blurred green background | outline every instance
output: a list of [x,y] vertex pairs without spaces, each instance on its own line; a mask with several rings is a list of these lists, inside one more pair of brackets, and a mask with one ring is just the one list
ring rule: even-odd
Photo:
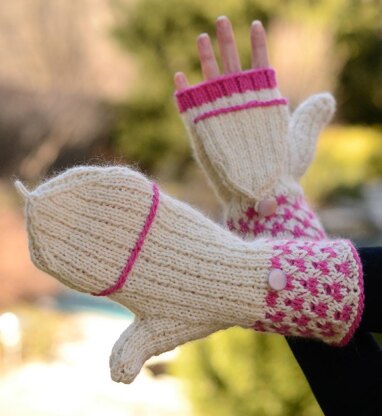
[[[303,181],[309,199],[318,210],[329,233],[352,238],[362,244],[382,244],[382,220],[380,210],[382,194],[382,7],[379,0],[222,0],[216,2],[201,0],[109,0],[85,1],[17,0],[0,5],[0,54],[3,63],[0,69],[0,240],[0,279],[3,290],[0,299],[0,317],[11,312],[19,321],[21,335],[12,349],[4,339],[7,318],[0,322],[0,383],[10,383],[9,374],[34,360],[54,362],[63,343],[84,340],[87,334],[76,318],[85,312],[122,316],[112,308],[78,298],[33,268],[28,259],[20,205],[12,189],[11,181],[17,176],[33,185],[46,175],[77,163],[127,163],[156,178],[164,189],[220,220],[220,207],[192,158],[187,138],[174,104],[172,78],[176,71],[184,71],[192,83],[200,82],[201,76],[195,41],[198,33],[207,32],[213,36],[216,17],[227,14],[233,24],[244,69],[250,65],[249,27],[252,20],[260,19],[267,29],[272,66],[277,70],[280,89],[289,98],[291,110],[310,94],[325,90],[334,92],[338,105],[335,121],[321,134],[316,158]],[[181,380],[181,394],[190,405],[187,411],[166,407],[161,412],[159,398],[149,397],[140,404],[123,403],[120,407],[134,415],[187,414],[208,416],[295,415],[317,415],[321,412],[282,337],[260,334],[236,328],[184,346],[164,365],[154,364],[149,377]],[[94,408],[74,405],[68,411],[35,411],[40,415],[94,415]],[[16,415],[33,414],[14,403],[14,407],[0,407],[0,413]],[[120,414],[115,402],[129,390],[119,390],[106,408],[109,414]],[[19,393],[18,383],[8,395]]]

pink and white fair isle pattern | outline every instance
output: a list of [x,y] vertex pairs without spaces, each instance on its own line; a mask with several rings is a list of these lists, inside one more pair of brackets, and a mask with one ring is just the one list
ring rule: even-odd
[[[291,238],[297,240],[274,244],[275,253],[271,259],[270,268],[283,271],[287,279],[287,285],[282,291],[276,291],[270,288],[264,300],[265,305],[264,316],[253,325],[255,330],[276,332],[281,334],[320,338],[334,345],[344,345],[350,340],[360,321],[363,309],[363,281],[361,264],[356,251],[350,242],[346,242],[348,250],[344,249],[344,243],[321,241],[327,237],[320,222],[301,195],[290,196],[280,195],[276,197],[277,207],[275,213],[266,217],[260,217],[254,205],[249,204],[240,215],[235,214],[228,216],[227,223],[228,228],[245,239],[263,237],[275,239]],[[244,100],[241,104],[214,108],[207,107],[225,97],[243,95],[249,91],[259,91],[274,90],[277,86],[274,69],[264,68],[223,76],[177,92],[176,97],[180,113],[190,110],[203,110],[195,113],[194,123],[207,118],[246,108],[288,104],[286,99],[274,96],[270,99],[258,99]]]
[[228,217],[227,222],[227,228],[245,239],[262,237],[303,239],[312,240],[320,240],[326,237],[324,230],[319,220],[315,214],[310,208],[302,195],[290,196],[280,195],[276,197],[277,206],[274,214],[266,217],[261,217],[256,210],[253,204],[244,209],[242,216],[236,217]]
[[287,280],[287,286],[281,291],[269,289],[265,299],[264,317],[254,324],[253,328],[260,331],[275,332],[286,335],[299,336],[321,339],[328,343],[335,345],[344,345],[350,340],[358,326],[362,316],[364,300],[362,270],[358,254],[349,241],[303,241],[283,240],[273,244],[274,253],[270,261],[272,269],[281,270],[285,273]]
[[285,335],[324,339],[328,343],[335,345],[344,345],[348,343],[359,325],[362,316],[364,301],[362,268],[358,254],[350,242],[346,242],[350,249],[346,250],[336,242],[328,241],[322,226],[316,215],[310,208],[302,195],[288,196],[281,195],[276,197],[277,207],[275,213],[267,217],[261,217],[252,204],[246,208],[242,217],[228,219],[227,225],[230,230],[247,239],[262,237],[283,239],[292,238],[293,240],[275,243],[273,247],[275,252],[270,261],[270,269],[284,271],[288,283],[282,291],[276,291],[270,288],[265,298],[265,308],[263,318],[253,325],[254,329],[264,332],[275,332]]

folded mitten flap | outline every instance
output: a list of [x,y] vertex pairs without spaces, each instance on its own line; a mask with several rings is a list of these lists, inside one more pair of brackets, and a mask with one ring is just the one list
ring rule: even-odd
[[231,194],[257,199],[264,198],[280,177],[285,166],[287,153],[288,121],[289,117],[286,99],[282,97],[276,87],[275,73],[272,68],[250,70],[220,77],[180,91],[176,95],[179,110],[182,114],[190,135],[197,159],[205,170],[220,197],[224,200]]

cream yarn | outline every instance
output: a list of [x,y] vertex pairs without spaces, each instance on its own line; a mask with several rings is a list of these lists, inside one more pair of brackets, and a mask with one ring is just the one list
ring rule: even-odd
[[206,173],[219,197],[227,204],[234,198],[248,199],[257,201],[284,193],[302,193],[297,181],[304,173],[313,159],[317,137],[322,128],[330,121],[335,109],[335,99],[328,93],[319,94],[311,97],[297,108],[293,115],[289,115],[286,99],[282,97],[277,87],[275,72],[271,67],[244,71],[210,80],[177,92],[176,97],[179,110],[189,134],[196,158]]
[[[344,344],[350,339],[360,320],[363,305],[362,276],[357,254],[350,242],[344,240],[315,242],[258,240],[248,244],[217,225],[190,207],[162,193],[158,194],[158,203],[155,210],[155,186],[142,175],[126,167],[80,167],[69,170],[42,184],[32,192],[23,191],[26,201],[26,216],[31,256],[36,266],[62,281],[66,285],[82,292],[99,294],[111,288],[110,298],[130,309],[136,316],[134,323],[124,332],[114,346],[110,359],[111,375],[114,380],[127,383],[132,382],[147,359],[188,341],[206,336],[215,331],[237,325],[292,335],[311,336],[333,344]],[[268,281],[271,272],[285,276],[285,286],[276,291]],[[134,253],[138,253],[122,286],[116,290],[114,285],[121,278]]]

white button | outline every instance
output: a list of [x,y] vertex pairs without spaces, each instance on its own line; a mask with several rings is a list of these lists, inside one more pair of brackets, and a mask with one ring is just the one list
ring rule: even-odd
[[269,286],[273,289],[277,291],[283,290],[286,286],[287,282],[287,279],[285,273],[281,270],[277,269],[273,269],[269,274],[268,280]]

